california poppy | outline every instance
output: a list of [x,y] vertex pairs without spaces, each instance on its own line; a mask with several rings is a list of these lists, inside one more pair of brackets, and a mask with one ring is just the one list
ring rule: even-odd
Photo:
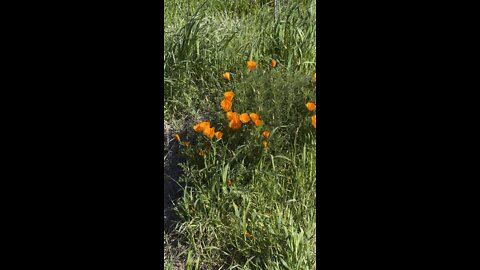
[[217,131],[219,132],[215,132],[215,138],[220,139],[222,138],[223,134],[221,131]]
[[224,98],[229,101],[231,102],[232,101],[234,96],[234,92],[233,91],[229,91],[224,93]]
[[180,136],[177,134],[175,134],[175,138],[178,142],[182,141],[180,139]]
[[206,151],[200,151],[198,154],[203,157],[204,157],[206,153],[204,152]]
[[313,103],[312,102],[308,102],[306,105],[306,106],[309,111],[313,111],[316,107],[317,106]]
[[224,78],[228,81],[230,81],[231,77],[230,72],[225,72],[223,75]]
[[249,122],[250,120],[250,118],[247,113],[242,113],[244,114],[241,114],[239,118],[241,121],[241,122],[245,124]]
[[262,121],[258,119],[254,121],[255,126],[258,127],[262,124]]
[[274,68],[277,66],[277,61],[274,59],[272,59],[271,62],[271,67]]
[[202,122],[194,126],[194,131],[198,133],[202,133],[206,128],[210,128],[210,123],[208,122]]
[[226,114],[228,120],[230,121],[234,119],[238,119],[239,118],[238,113],[230,111],[229,110]]
[[250,117],[253,122],[254,122],[259,119],[259,116],[258,115],[254,113],[250,113]]
[[210,127],[206,128],[204,128],[202,132],[203,134],[204,135],[208,137],[208,136],[210,132]]
[[314,74],[314,82],[316,82],[316,71]]
[[263,148],[266,149],[267,147],[267,143],[268,145],[267,141],[263,141]]
[[257,65],[255,61],[247,61],[247,67],[251,73],[254,69],[255,69]]
[[241,128],[242,123],[241,122],[237,117],[236,119],[232,119],[229,123],[229,126],[230,128],[235,130]]
[[203,126],[202,128],[201,124],[198,124],[193,127],[193,128],[195,132],[200,133],[203,131]]
[[231,110],[232,104],[232,102],[225,99],[223,101],[222,99],[221,105],[222,109],[226,112]]
[[254,236],[248,232],[245,232],[244,234],[246,238],[251,238]]
[[264,131],[263,134],[264,137],[267,138],[269,137],[270,133],[268,131]]
[[193,127],[193,128],[195,132],[199,133],[203,131],[203,127],[199,124],[198,124]]
[[207,128],[209,129],[205,129],[203,132],[203,136],[204,135],[210,139],[214,139],[213,138],[215,134],[215,128]]
[[209,139],[213,139],[213,136],[214,138],[216,131],[215,133],[215,128],[211,128],[210,131],[209,135],[208,136]]
[[313,125],[315,129],[316,127],[316,115],[314,115],[313,117],[312,115],[311,122],[312,120],[312,125]]

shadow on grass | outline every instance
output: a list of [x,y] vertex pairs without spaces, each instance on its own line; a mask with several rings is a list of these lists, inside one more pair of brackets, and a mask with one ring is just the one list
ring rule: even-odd
[[181,186],[177,183],[182,173],[181,169],[178,164],[183,161],[179,154],[178,147],[178,143],[174,140],[168,125],[164,125],[164,174],[163,178],[164,196],[164,225],[165,231],[170,231],[174,226],[178,220],[173,209],[174,203],[181,195]]

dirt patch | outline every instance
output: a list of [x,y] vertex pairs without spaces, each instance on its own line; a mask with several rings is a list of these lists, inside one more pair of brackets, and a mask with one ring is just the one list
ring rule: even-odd
[[164,193],[164,228],[169,229],[173,226],[176,220],[175,214],[173,210],[174,203],[181,195],[181,186],[177,183],[182,173],[181,168],[177,165],[183,160],[179,154],[179,147],[178,143],[175,139],[175,132],[170,125],[164,122],[164,177],[163,181]]
[[215,115],[202,112],[198,119],[188,117],[180,121],[182,124],[177,123],[177,126],[172,125],[164,120],[164,224],[165,228],[171,228],[177,220],[173,208],[175,202],[182,194],[182,188],[179,183],[179,180],[182,174],[182,171],[179,164],[185,160],[181,155],[179,149],[179,143],[175,138],[175,134],[179,134],[183,141],[187,141],[191,144],[194,145],[196,141],[194,132],[192,128],[194,125],[203,121],[216,121]]

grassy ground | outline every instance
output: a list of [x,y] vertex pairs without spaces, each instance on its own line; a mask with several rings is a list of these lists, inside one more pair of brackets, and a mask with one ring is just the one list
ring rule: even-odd
[[[186,157],[180,182],[184,186],[183,195],[176,204],[179,221],[174,230],[165,234],[164,269],[314,269],[316,265],[315,253],[316,215],[316,130],[311,121],[316,109],[309,111],[304,104],[308,102],[316,103],[316,85],[314,81],[316,50],[316,1],[283,1],[276,20],[273,1],[240,0],[236,1],[198,1],[174,0],[165,2],[164,99],[165,120],[180,134],[180,152]],[[262,122],[241,123],[240,129],[231,129],[225,112],[220,105],[227,91],[234,91],[231,108],[225,108],[237,113],[258,114]],[[223,133],[222,139],[208,139],[208,133],[196,133],[192,128],[202,121],[208,121],[215,130]],[[250,72],[246,63],[250,60],[257,62],[256,68]],[[225,72],[232,73],[230,82],[222,76]],[[273,58],[279,64],[274,68],[270,65]],[[267,139],[264,135],[264,130],[270,132]]]

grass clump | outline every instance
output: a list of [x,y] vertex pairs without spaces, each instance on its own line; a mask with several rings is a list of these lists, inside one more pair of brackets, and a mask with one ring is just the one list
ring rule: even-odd
[[164,77],[165,95],[165,116],[168,122],[186,123],[187,131],[176,137],[184,157],[182,183],[184,191],[176,206],[180,221],[173,232],[182,246],[175,252],[171,251],[173,246],[168,241],[164,243],[169,251],[165,258],[165,268],[174,269],[175,261],[181,260],[185,269],[312,269],[316,267],[315,253],[316,215],[315,204],[316,192],[316,123],[312,119],[316,112],[315,46],[315,1],[284,1],[276,20],[272,1],[187,1],[173,0],[165,8],[165,73]]

